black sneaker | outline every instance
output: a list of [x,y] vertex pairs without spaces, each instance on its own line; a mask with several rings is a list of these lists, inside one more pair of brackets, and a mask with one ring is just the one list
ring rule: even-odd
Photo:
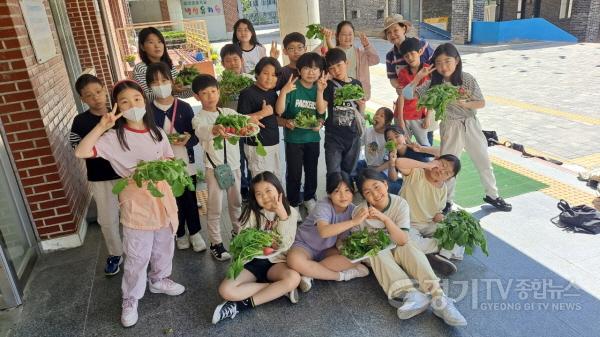
[[212,323],[215,324],[226,318],[230,318],[233,319],[239,312],[238,308],[236,303],[231,301],[227,301],[217,306],[213,314]]
[[486,195],[484,199],[483,200],[487,203],[493,206],[497,209],[506,212],[510,212],[512,209],[512,205],[505,202],[501,197],[496,197],[498,198],[494,199]]
[[433,269],[439,273],[444,276],[449,276],[457,271],[457,267],[451,261],[444,257],[436,253],[425,254],[428,260]]
[[444,216],[448,214],[452,209],[452,203],[448,202],[447,202],[443,210],[442,209],[442,213]]
[[106,276],[112,276],[118,274],[120,270],[120,264],[122,264],[123,260],[121,256],[109,256],[107,259],[106,265],[104,271]]
[[227,250],[225,248],[222,243],[220,243],[215,245],[213,244],[210,245],[210,250],[214,258],[220,261],[230,260],[231,256]]

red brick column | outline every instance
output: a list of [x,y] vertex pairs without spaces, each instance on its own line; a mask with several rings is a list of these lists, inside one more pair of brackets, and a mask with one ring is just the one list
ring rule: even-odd
[[112,88],[113,83],[113,79],[107,53],[107,45],[104,30],[99,12],[97,11],[93,0],[65,0],[66,7],[82,69],[89,68],[95,68],[98,78],[103,81],[108,88]]
[[170,21],[170,17],[169,13],[167,0],[160,0],[159,3],[161,12],[162,20],[163,21]]
[[41,65],[37,63],[27,32],[18,0],[8,0],[0,3],[0,105],[0,119],[4,128],[9,149],[38,233],[42,240],[76,232],[85,215],[90,198],[87,186],[82,162],[75,158],[67,138],[72,119],[77,113],[68,77],[48,2],[44,1],[55,43],[57,55]]
[[226,32],[233,32],[233,26],[239,18],[238,5],[237,0],[222,0],[226,27]]

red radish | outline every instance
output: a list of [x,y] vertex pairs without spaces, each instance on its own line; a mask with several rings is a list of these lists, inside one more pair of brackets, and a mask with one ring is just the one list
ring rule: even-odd
[[270,247],[266,247],[264,248],[263,249],[263,255],[267,256],[268,255],[272,254],[274,251],[274,249]]
[[320,50],[321,54],[321,55],[325,55],[326,54],[328,50],[326,46],[321,46]]

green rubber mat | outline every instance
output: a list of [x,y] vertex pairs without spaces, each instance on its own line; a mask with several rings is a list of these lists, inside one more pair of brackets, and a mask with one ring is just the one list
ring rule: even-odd
[[[463,207],[472,207],[480,205],[484,203],[483,198],[485,194],[483,187],[480,181],[479,175],[473,163],[466,152],[462,154],[461,159],[462,168],[457,178],[457,184],[454,202]],[[549,186],[545,184],[500,166],[492,164],[500,195],[505,199],[511,197],[542,189]]]

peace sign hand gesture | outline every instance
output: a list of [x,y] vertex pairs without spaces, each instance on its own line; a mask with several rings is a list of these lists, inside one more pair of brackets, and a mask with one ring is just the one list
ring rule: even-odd
[[291,76],[286,84],[282,87],[281,92],[282,93],[286,94],[296,89],[296,85],[295,84],[298,78]]
[[368,39],[368,38],[364,32],[361,32],[357,35],[359,35],[359,38],[363,47],[364,48],[368,47],[370,43]]
[[270,56],[276,59],[278,59],[280,54],[280,50],[278,48],[278,43],[273,40],[271,44],[270,52]]
[[435,71],[435,67],[425,68],[424,66],[415,76],[414,81],[418,83],[419,82],[424,78],[429,76],[430,75]]
[[116,103],[115,103],[111,112],[109,112],[102,116],[101,121],[100,119],[99,126],[105,131],[111,129],[115,124],[116,120],[120,118],[123,114],[123,112],[119,113],[120,114],[115,114],[117,110],[118,106]]

